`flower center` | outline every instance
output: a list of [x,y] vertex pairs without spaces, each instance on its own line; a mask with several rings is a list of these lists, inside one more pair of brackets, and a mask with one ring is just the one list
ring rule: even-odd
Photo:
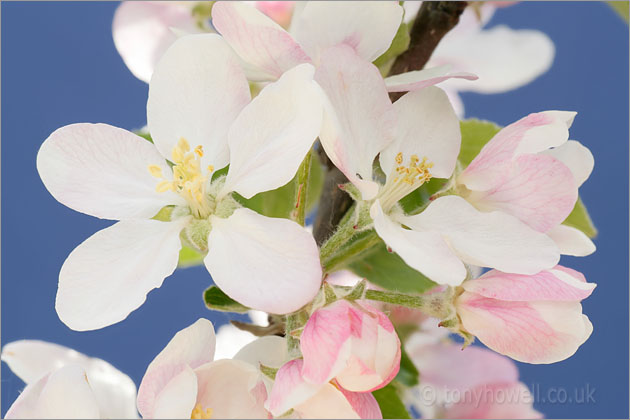
[[201,405],[202,404],[197,404],[194,408],[191,413],[191,419],[211,419],[213,410],[210,408],[206,408],[204,411]]
[[387,178],[387,181],[381,190],[379,197],[383,211],[387,212],[401,199],[418,188],[426,182],[432,177],[430,170],[433,166],[433,162],[428,162],[426,157],[423,157],[421,161],[418,156],[414,154],[410,157],[408,166],[403,164],[403,153],[398,153],[395,158],[396,165]]
[[201,145],[197,146],[191,150],[189,143],[182,137],[172,151],[173,173],[173,181],[165,179],[159,165],[150,165],[148,169],[151,174],[155,177],[162,180],[155,188],[159,192],[174,191],[184,198],[190,207],[193,216],[204,219],[208,217],[214,209],[215,203],[213,199],[206,191],[206,187],[210,174],[215,170],[212,165],[208,166],[204,175],[201,166],[201,158],[203,155],[203,149]]

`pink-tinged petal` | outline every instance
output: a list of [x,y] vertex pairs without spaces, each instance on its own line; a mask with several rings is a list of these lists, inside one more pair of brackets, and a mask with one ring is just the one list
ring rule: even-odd
[[354,392],[348,391],[343,388],[339,388],[339,391],[341,391],[354,410],[361,419],[383,419],[381,409],[372,393],[368,392]]
[[450,72],[451,66],[447,65],[441,66],[408,72],[392,76],[385,78],[385,83],[389,92],[401,92],[421,90],[427,87],[432,86],[453,78],[471,81],[479,79],[475,74],[464,72]]
[[312,300],[318,292],[321,282],[322,271],[319,258],[319,251],[311,234],[296,223],[286,219],[265,217],[245,208],[238,209],[227,219],[211,217],[212,229],[208,238],[209,251],[204,262],[214,281],[224,292],[237,301],[251,308],[277,314],[286,314],[297,310]]
[[203,146],[202,170],[212,164],[216,170],[228,165],[229,153],[227,139],[228,130],[239,113],[250,101],[249,86],[236,56],[225,41],[217,34],[198,34],[181,37],[166,51],[155,70],[149,86],[149,96],[147,104],[147,123],[154,142],[160,152],[166,159],[171,159],[173,148],[181,138],[185,138],[193,148],[199,145]]
[[438,178],[449,178],[454,170],[460,150],[461,140],[461,133],[458,119],[445,92],[435,87],[430,87],[419,91],[411,92],[403,96],[397,101],[393,105],[398,117],[398,129],[394,142],[390,143],[380,154],[380,165],[384,172],[388,176],[392,175],[396,166],[396,157],[400,152],[403,156],[403,163],[407,164],[411,156],[415,155],[422,159],[426,157],[433,165],[430,170],[432,176]]
[[305,381],[302,375],[303,363],[303,359],[294,359],[283,365],[277,372],[271,393],[266,404],[267,409],[275,416],[280,416],[284,413],[304,403],[310,399],[322,389],[322,385],[309,383]]
[[320,88],[313,79],[314,69],[311,64],[302,64],[288,71],[276,82],[265,87],[260,93],[239,115],[234,122],[228,134],[230,153],[230,165],[223,192],[235,191],[248,199],[258,193],[278,188],[289,182],[295,175],[306,154],[311,148],[321,129],[323,110],[322,106],[323,96]]
[[453,79],[446,83],[449,87],[462,91],[470,91],[488,94],[505,92],[526,85],[550,69],[555,53],[554,45],[550,38],[542,32],[534,30],[515,30],[503,25],[499,25],[487,30],[478,31],[460,36],[447,36],[442,39],[431,58],[429,65],[451,64],[459,71],[467,71],[478,75],[479,79],[474,83],[468,83],[462,80]]
[[459,175],[458,182],[464,185],[471,190],[482,191],[492,188],[504,178],[506,172],[508,172],[514,158],[521,154],[535,154],[550,148],[559,146],[566,142],[569,135],[568,130],[575,115],[575,112],[553,111],[548,111],[531,114],[504,128],[489,141],[466,169]]
[[472,191],[465,198],[481,211],[488,211],[499,210],[516,217],[534,229],[540,232],[546,232],[566,219],[573,209],[578,197],[578,192],[574,177],[568,167],[553,157],[540,154],[536,155],[522,155],[517,157],[500,179],[496,179],[493,187],[484,191]]
[[[363,401],[350,400],[346,394],[340,389],[330,383],[325,383],[315,395],[300,405],[294,408],[299,418],[308,419],[357,419],[362,418],[361,413],[371,415],[364,418],[383,418],[380,416],[380,408],[377,413],[372,406],[364,407],[360,405]],[[364,397],[363,400],[370,400],[371,393],[363,393]]]
[[575,353],[580,345],[584,343],[592,331],[592,325],[582,313],[582,306],[576,302],[551,302],[547,301],[527,302],[504,301],[484,297],[475,293],[465,292],[458,299],[456,304],[458,313],[466,330],[477,337],[485,345],[495,351],[522,362],[540,364],[554,363],[566,359]]
[[362,2],[345,1],[323,2],[314,1],[307,3],[302,11],[296,18],[294,29],[295,37],[314,60],[326,49],[341,44],[349,45],[365,61],[372,62],[388,49],[401,23],[403,10],[396,2],[386,1]]
[[286,27],[290,24],[293,10],[296,2],[294,1],[255,1],[255,7],[266,15],[268,16],[281,26]]
[[328,382],[345,368],[351,355],[353,327],[361,328],[361,319],[356,317],[356,312],[350,312],[351,306],[346,300],[340,300],[329,306],[320,309],[314,312],[306,323],[300,339],[300,346],[304,359],[302,374],[306,381],[316,384],[322,384]]
[[161,168],[163,176],[172,176],[172,171],[153,144],[138,136],[125,130],[105,124],[91,124],[84,123],[65,126],[52,133],[42,145],[37,156],[37,169],[44,184],[49,191],[58,201],[74,210],[100,218],[116,220],[123,219],[150,218],[156,215],[161,208],[170,204],[183,204],[182,199],[172,192],[160,193],[155,190],[159,181],[148,171],[149,165],[156,165]]
[[199,29],[192,14],[192,10],[196,3],[191,1],[166,2],[156,1],[124,1],[118,7],[114,15],[112,30],[115,46],[130,71],[139,79],[145,82],[149,82],[155,66],[162,55],[177,38],[173,30],[189,33],[197,33]]
[[452,250],[439,232],[409,230],[383,213],[379,200],[376,200],[371,209],[371,216],[374,220],[375,231],[385,242],[394,251],[411,267],[421,272],[432,280],[440,284],[446,284],[454,286],[459,285],[466,278],[466,269],[464,265]]
[[498,211],[488,212],[480,212],[461,197],[452,195],[438,198],[429,205],[422,213],[412,216],[399,217],[399,221],[415,231],[425,233],[438,232],[463,262],[479,266],[495,268],[507,272],[523,274],[533,274],[556,265],[559,259],[559,252],[554,242],[544,234],[533,230],[513,216]]
[[213,360],[216,340],[213,326],[211,322],[205,319],[200,319],[192,325],[176,333],[163,350],[158,354],[147,368],[138,392],[138,408],[143,417],[150,418],[154,415],[158,398],[166,387],[171,387],[169,392],[176,392],[178,387],[169,383],[179,376],[176,382],[183,388],[191,388],[191,382],[195,384],[191,410],[194,405],[197,387],[196,376],[192,374],[194,381],[190,379],[192,370]]
[[492,351],[476,346],[470,346],[462,350],[461,344],[453,343],[446,344],[442,342],[428,345],[405,347],[411,359],[422,375],[422,383],[434,387],[437,392],[456,390],[462,392],[483,384],[496,383],[513,383],[518,381],[518,368],[513,361]]
[[220,360],[203,365],[195,370],[198,380],[198,391],[196,403],[202,410],[212,409],[212,417],[221,419],[250,418],[269,418],[269,414],[264,406],[267,395],[261,376],[256,367],[244,362],[236,360]]
[[2,359],[10,368],[19,377],[27,384],[33,383],[47,374],[70,364],[79,365],[85,370],[102,414],[108,418],[137,418],[136,403],[136,387],[131,378],[103,360],[88,357],[72,349],[57,344],[36,340],[20,340],[4,345],[2,351]]
[[496,270],[491,270],[477,279],[465,282],[462,286],[466,291],[475,293],[484,297],[508,301],[580,301],[590,296],[597,284],[585,282],[582,274],[571,270],[572,272],[562,271],[567,269],[557,265],[554,269],[542,271],[533,275],[525,275],[504,273]]
[[576,187],[580,187],[589,177],[594,167],[594,158],[590,150],[575,140],[570,140],[558,147],[542,152],[544,154],[552,156],[561,162],[569,168],[575,179]]
[[542,414],[533,408],[534,399],[526,386],[522,383],[497,383],[495,384],[485,384],[469,390],[466,394],[469,398],[463,397],[447,408],[442,418],[451,419],[538,419],[543,418]]
[[301,63],[307,63],[311,61],[300,45],[294,40],[292,36],[270,18],[254,8],[238,2],[221,1],[214,4],[212,12],[212,23],[219,32],[242,59],[255,70],[259,73],[259,80],[272,80],[281,76],[284,72]]
[[55,306],[60,319],[70,328],[80,331],[98,329],[119,322],[145,302],[147,293],[155,288],[160,287],[165,277],[169,276],[176,268],[181,247],[179,234],[187,222],[187,217],[173,222],[164,222],[153,220],[132,220],[119,222],[94,234],[72,251],[61,268]]
[[[188,418],[194,407],[197,396],[197,378],[194,371],[189,366],[185,365],[180,372],[168,380],[155,396],[152,408],[149,414],[146,410],[141,412],[144,418],[169,419]],[[163,371],[168,369],[159,369]]]
[[375,66],[363,60],[347,45],[341,45],[325,51],[322,55],[322,64],[316,69],[315,79],[322,87],[327,97],[323,128],[320,137],[322,146],[331,160],[362,193],[365,200],[374,198],[378,191],[378,184],[372,181],[372,167],[375,156],[394,140],[396,125],[396,114],[388,95],[381,75]]
[[257,339],[241,348],[236,354],[233,359],[240,360],[255,366],[262,364],[268,367],[279,368],[285,363],[288,358],[286,341],[285,338],[277,336],[264,336]]
[[85,371],[79,365],[67,365],[41,378],[37,381],[28,385],[8,410],[5,419],[59,418],[78,419],[86,418],[97,419],[101,418],[97,401],[88,380]]

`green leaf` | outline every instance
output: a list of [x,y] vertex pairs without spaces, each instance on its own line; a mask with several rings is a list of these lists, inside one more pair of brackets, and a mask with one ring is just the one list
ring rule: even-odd
[[501,130],[501,127],[492,122],[475,119],[469,119],[460,122],[461,133],[462,135],[461,149],[458,159],[464,168],[470,164],[484,146],[497,132]]
[[411,387],[419,384],[419,373],[417,369],[411,360],[404,347],[401,343],[401,350],[400,369],[395,379],[396,380],[406,386]]
[[247,312],[250,308],[245,307],[228,296],[216,286],[212,286],[204,292],[204,299],[206,306],[210,309],[227,312],[233,312],[242,313]]
[[[297,174],[290,182],[276,190],[260,193],[250,199],[246,199],[234,193],[236,198],[242,205],[268,217],[290,218],[295,208],[295,196],[297,188]],[[316,153],[311,153],[311,168],[308,182],[306,208],[307,212],[312,209],[314,205],[317,201],[323,187],[324,171]]]
[[205,256],[194,249],[184,245],[181,249],[179,255],[178,268],[186,268],[201,265]]
[[364,257],[359,260],[352,262],[348,268],[358,275],[365,278],[372,283],[388,290],[406,293],[423,293],[437,285],[419,272],[407,265],[397,254],[388,252],[386,245],[382,241],[366,253]]
[[394,385],[391,383],[383,388],[372,392],[380,407],[383,419],[409,419],[411,418]]
[[408,49],[410,41],[409,29],[409,25],[403,22],[400,26],[389,48],[372,63],[377,66],[383,75],[386,76],[395,58],[397,57]]
[[562,224],[573,227],[581,231],[585,234],[590,238],[596,237],[598,232],[592,221],[584,204],[580,198],[578,198],[573,210],[567,218]]
[[629,16],[630,6],[628,1],[606,1],[606,2],[611,8],[617,12],[619,16],[623,18],[626,23],[630,22],[629,21]]

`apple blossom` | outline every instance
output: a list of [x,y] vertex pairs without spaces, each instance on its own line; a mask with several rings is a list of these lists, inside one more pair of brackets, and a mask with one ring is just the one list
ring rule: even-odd
[[357,392],[365,392],[381,388],[389,383],[399,370],[400,352],[400,342],[393,326],[385,314],[363,302],[352,302],[342,299],[318,309],[312,314],[304,327],[300,340],[300,347],[304,360],[302,375],[305,381],[315,384],[327,383],[333,379],[344,389]]
[[560,225],[571,212],[578,198],[578,189],[592,172],[594,161],[591,152],[577,141],[569,140],[569,130],[576,113],[561,111],[547,111],[529,115],[504,128],[489,141],[470,164],[457,178],[459,194],[481,211],[499,210],[517,217],[537,231],[547,233],[557,244],[563,254],[583,256],[594,252],[595,246],[584,234],[572,227]]
[[500,353],[519,361],[538,364],[558,362],[571,356],[591,335],[593,328],[587,316],[582,314],[582,307],[580,302],[591,294],[596,285],[592,283],[588,283],[582,274],[574,270],[561,266],[557,266],[552,269],[543,271],[534,275],[507,274],[493,269],[479,278],[464,282],[455,303],[462,329],[475,336],[488,347]]
[[[292,312],[309,302],[317,293],[322,278],[317,246],[311,235],[294,221],[265,217],[238,205],[230,193],[234,191],[249,199],[259,192],[278,188],[291,180],[320,130],[322,115],[319,87],[312,81],[313,67],[307,64],[296,67],[268,86],[251,103],[247,83],[236,58],[217,34],[199,34],[180,38],[164,55],[152,77],[147,107],[148,125],[155,145],[127,131],[104,124],[76,124],[57,129],[43,144],[38,154],[37,167],[45,186],[57,200],[75,210],[97,217],[121,221],[93,235],[71,253],[60,271],[56,308],[61,320],[75,330],[97,329],[118,322],[143,303],[149,291],[159,286],[175,269],[182,240],[206,254],[204,262],[217,285],[231,297],[250,307],[276,313]],[[170,221],[151,220],[164,206],[170,211]],[[226,177],[213,177],[213,172],[230,163]]]
[[[127,66],[134,76],[148,84],[154,69],[162,55],[178,37],[183,35],[207,32],[213,32],[212,28],[206,22],[210,17],[212,2],[208,1],[124,1],[117,8],[113,19],[112,32],[115,46]],[[253,1],[244,3],[253,5],[279,23],[285,25],[289,22],[294,1]]]
[[257,367],[243,361],[234,359],[214,360],[215,342],[214,328],[208,320],[200,319],[192,325],[178,332],[167,345],[155,358],[148,367],[138,391],[138,408],[143,418],[268,418],[268,414],[263,405],[267,397],[267,391]]
[[532,408],[533,399],[526,386],[518,381],[518,370],[514,362],[505,357],[483,348],[472,346],[462,350],[461,346],[443,337],[432,342],[425,337],[432,333],[420,332],[412,335],[405,344],[406,351],[420,373],[420,384],[409,391],[406,400],[426,418],[538,418],[542,415]]
[[19,340],[3,345],[1,358],[17,376],[28,385],[7,411],[6,418],[138,418],[135,402],[136,396],[136,386],[129,377],[104,360],[89,357],[69,348],[57,344],[36,340]]
[[[420,214],[409,216],[402,213],[397,202],[432,178],[449,178],[455,169],[461,141],[459,122],[444,92],[436,87],[428,87],[408,93],[392,104],[388,96],[384,82],[375,66],[359,58],[351,48],[343,45],[324,51],[321,64],[316,70],[315,79],[322,87],[328,99],[320,141],[330,159],[359,191],[359,198],[368,203],[376,232],[407,264],[440,284],[459,285],[466,276],[465,263],[502,269],[506,271],[532,274],[556,264],[559,258],[557,246],[544,235],[533,231],[514,217],[500,212],[483,213],[476,210],[462,198],[454,196],[438,198]],[[377,155],[386,179],[383,185],[374,180],[373,163]]]

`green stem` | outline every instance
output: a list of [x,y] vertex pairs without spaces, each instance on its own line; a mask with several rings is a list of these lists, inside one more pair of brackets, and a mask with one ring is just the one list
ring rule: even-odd
[[355,240],[326,259],[322,259],[322,265],[326,273],[331,273],[340,269],[354,261],[359,256],[363,255],[365,251],[367,251],[380,242],[380,238],[373,229],[365,235]]
[[300,322],[300,316],[299,311],[295,313],[289,314],[286,316],[285,327],[285,336],[287,343],[287,348],[289,357],[293,358],[298,357],[300,353],[299,344],[299,339],[290,334],[295,330],[301,327]]
[[310,149],[298,170],[298,181],[296,195],[296,222],[303,226],[305,223],[305,219],[307,196],[308,183],[311,166],[311,151]]
[[351,216],[344,216],[344,218],[335,232],[321,247],[320,252],[320,258],[323,263],[329,259],[332,256],[352,238],[358,230],[358,226],[356,226],[358,219],[357,208],[356,204],[346,212]]

